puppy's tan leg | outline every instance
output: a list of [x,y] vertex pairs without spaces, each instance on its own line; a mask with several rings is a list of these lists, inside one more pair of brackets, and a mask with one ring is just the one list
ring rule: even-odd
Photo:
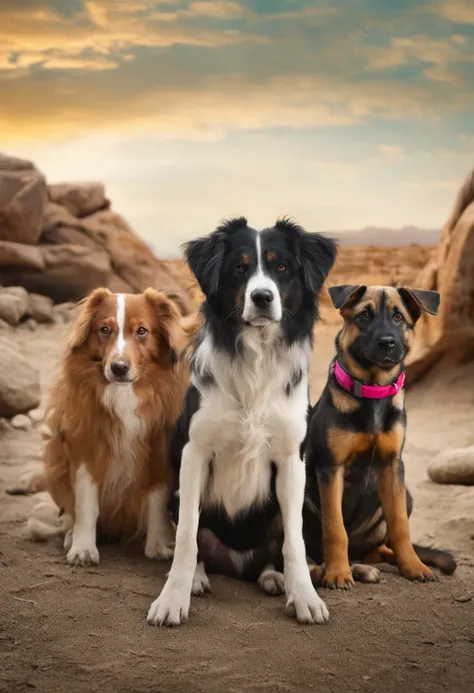
[[344,465],[336,465],[329,481],[319,479],[324,558],[325,562],[325,572],[323,580],[323,585],[330,588],[347,589],[353,587],[354,581],[348,560],[348,539],[343,520],[342,505],[344,482]]
[[396,564],[395,556],[392,550],[384,544],[383,544],[367,554],[364,558],[364,563],[369,564],[373,564],[386,563],[391,565]]
[[426,581],[433,581],[437,579],[434,573],[419,559],[414,550],[410,539],[405,485],[400,474],[398,457],[394,459],[381,468],[379,478],[379,495],[387,525],[389,543],[393,551],[397,564],[402,575],[409,580]]

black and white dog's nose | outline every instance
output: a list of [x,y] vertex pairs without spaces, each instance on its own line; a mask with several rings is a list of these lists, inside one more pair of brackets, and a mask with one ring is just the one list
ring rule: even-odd
[[264,308],[270,303],[272,302],[274,297],[272,292],[267,289],[255,289],[251,294],[251,299],[256,306],[260,308]]
[[395,346],[395,340],[393,337],[389,336],[384,336],[379,339],[378,344],[380,348],[388,352],[392,350]]

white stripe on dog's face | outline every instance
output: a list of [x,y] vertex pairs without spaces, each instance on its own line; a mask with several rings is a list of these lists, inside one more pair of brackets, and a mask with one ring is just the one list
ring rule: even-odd
[[116,346],[117,354],[122,355],[124,351],[126,346],[124,333],[125,329],[125,298],[124,294],[118,294],[117,299],[117,318],[116,316],[117,323],[118,333]]
[[[279,322],[282,317],[282,310],[281,299],[278,286],[274,280],[265,272],[264,253],[262,246],[260,233],[256,232],[255,242],[256,246],[257,270],[255,274],[249,279],[245,294],[243,317],[244,321],[254,326],[262,326],[272,321]],[[268,292],[268,296],[272,299],[267,303],[260,303],[254,299],[258,294],[258,292]]]

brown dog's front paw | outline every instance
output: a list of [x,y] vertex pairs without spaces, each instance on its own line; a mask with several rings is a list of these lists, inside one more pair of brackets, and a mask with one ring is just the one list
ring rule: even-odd
[[322,583],[324,587],[331,589],[351,589],[354,584],[354,580],[350,566],[335,567],[329,566],[326,568]]
[[434,572],[418,559],[413,561],[399,565],[400,572],[402,576],[411,581],[426,582],[434,582],[439,580]]

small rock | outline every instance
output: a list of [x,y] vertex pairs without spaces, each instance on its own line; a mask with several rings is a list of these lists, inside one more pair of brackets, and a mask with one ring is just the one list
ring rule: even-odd
[[28,415],[31,420],[34,424],[38,424],[43,422],[45,413],[43,408],[42,407],[38,407],[38,408],[32,410],[28,412]]
[[14,296],[5,294],[0,294],[0,318],[7,323],[12,326],[16,326],[19,322],[21,317],[20,313],[18,299]]
[[18,414],[27,412],[38,407],[41,400],[41,394],[39,372],[19,353],[17,348],[6,339],[0,338],[0,416],[13,417]]
[[25,324],[31,332],[36,330],[38,325],[37,321],[32,318],[30,318],[25,321]]
[[472,600],[472,595],[470,594],[462,594],[464,595],[454,596],[454,600],[459,603],[466,603]]
[[40,323],[45,323],[52,322],[54,313],[53,314],[54,305],[53,300],[46,296],[31,293],[28,297],[28,302],[27,315]]
[[371,680],[371,676],[367,675],[363,675],[362,678],[364,681],[368,681]]
[[0,418],[0,434],[2,433],[6,433],[11,430],[11,426],[9,420],[5,418]]
[[33,424],[30,418],[26,415],[22,414],[18,414],[11,419],[11,424],[14,429],[27,431],[31,430]]

